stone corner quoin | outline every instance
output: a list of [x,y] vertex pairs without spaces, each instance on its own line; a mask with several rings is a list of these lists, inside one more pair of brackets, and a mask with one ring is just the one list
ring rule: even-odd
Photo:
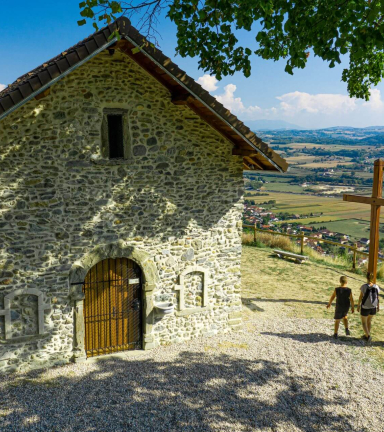
[[[101,53],[52,86],[47,97],[31,100],[0,121],[0,371],[7,372],[49,366],[86,358],[84,315],[86,308],[82,284],[92,266],[103,260],[126,258],[141,267],[142,336],[140,348],[145,349],[239,328],[241,323],[240,271],[243,182],[241,158],[232,156],[232,145],[187,107],[172,105],[169,91],[126,56],[117,50],[112,57],[107,51]],[[127,147],[125,160],[107,160],[103,154],[103,117],[107,108],[124,110]],[[175,304],[174,312],[165,315],[156,310],[156,304],[164,301]],[[179,303],[182,292],[183,306]]]

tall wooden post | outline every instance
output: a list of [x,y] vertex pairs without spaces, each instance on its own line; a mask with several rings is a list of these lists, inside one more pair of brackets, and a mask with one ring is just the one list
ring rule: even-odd
[[373,275],[373,282],[376,282],[379,241],[380,208],[384,205],[384,199],[382,198],[383,182],[384,160],[379,159],[374,162],[374,173],[372,193],[371,197],[348,195],[343,196],[343,201],[357,202],[371,205],[370,235],[369,252],[368,272]]
[[[380,212],[380,205],[371,204],[371,219],[370,234],[369,255],[368,272],[373,273],[374,277],[374,282],[376,282],[377,266],[377,260],[379,248],[379,234]],[[384,161],[376,160],[374,166],[374,175],[372,193],[372,198],[382,198],[383,180],[383,173]]]
[[255,221],[254,228],[254,242],[256,243],[257,238],[256,235],[257,230],[256,232],[257,225]]

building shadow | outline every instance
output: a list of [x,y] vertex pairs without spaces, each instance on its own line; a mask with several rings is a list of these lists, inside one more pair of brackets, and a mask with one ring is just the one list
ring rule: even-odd
[[[330,342],[338,344],[343,343],[341,344],[352,345],[358,347],[366,347],[367,343],[363,339],[351,336],[344,336],[339,334],[338,338],[335,340],[331,334],[321,333],[320,332],[300,334],[290,333],[283,333],[263,332],[260,334],[270,336],[275,336],[281,338],[291,339],[299,342],[306,343],[313,343]],[[384,347],[384,342],[380,341],[373,341],[368,345],[371,346]],[[343,329],[340,331],[344,331]]]
[[5,377],[0,386],[2,396],[0,426],[1,432],[30,430],[43,431],[151,431],[162,432],[181,431],[288,430],[317,431],[320,422],[323,430],[346,430],[360,432],[351,419],[337,414],[340,408],[350,402],[341,396],[332,403],[315,393],[315,381],[310,377],[292,374],[282,362],[242,359],[225,354],[182,352],[171,361],[108,359],[100,361],[90,370],[83,366],[59,368],[50,372],[34,371],[21,375]]

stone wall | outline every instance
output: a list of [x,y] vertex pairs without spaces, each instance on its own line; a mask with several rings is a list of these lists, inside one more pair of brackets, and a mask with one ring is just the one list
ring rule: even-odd
[[[147,329],[151,342],[147,347],[184,340],[201,335],[209,335],[239,327],[241,304],[240,293],[241,221],[243,186],[241,157],[231,155],[232,145],[187,108],[173,105],[168,91],[123,54],[117,52],[112,56],[102,53],[53,86],[50,95],[38,101],[32,100],[0,122],[0,370],[6,371],[27,369],[32,367],[65,363],[73,356],[73,340],[75,333],[73,300],[69,295],[69,275],[75,264],[99,245],[107,246],[123,241],[126,247],[145,252],[152,258],[159,280],[151,296],[151,301],[171,300],[178,307],[179,293],[176,289],[180,275],[188,266],[201,266],[209,272],[209,282],[207,286],[208,306],[200,310],[202,289],[200,275],[192,275],[188,283],[192,285],[194,313],[179,311],[166,316],[154,315],[153,324]],[[123,161],[110,161],[102,157],[101,126],[104,108],[122,108],[128,110],[129,158]],[[44,296],[42,314],[44,321],[43,330],[36,328],[36,299],[25,294],[14,301],[10,311],[14,333],[11,338],[5,336],[5,320],[8,315],[3,298],[18,289],[36,289]]]

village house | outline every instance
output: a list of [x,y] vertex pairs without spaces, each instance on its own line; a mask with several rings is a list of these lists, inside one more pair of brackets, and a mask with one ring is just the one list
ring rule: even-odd
[[126,18],[101,30],[20,78],[0,93],[0,371],[12,371],[59,364],[124,350],[147,349],[196,337],[239,329],[241,325],[240,265],[243,200],[243,168],[286,172],[287,163],[158,49],[148,44]]
[[311,227],[300,225],[299,228],[301,231],[306,232],[312,232],[313,228],[314,227]]
[[325,237],[332,237],[334,236],[334,232],[327,229],[325,229],[318,231]]
[[361,238],[359,241],[359,243],[363,245],[368,246],[370,242],[370,239],[366,238]]
[[316,232],[312,234],[311,235],[311,236],[316,238],[320,239],[322,238],[322,234],[320,233],[316,233]]

